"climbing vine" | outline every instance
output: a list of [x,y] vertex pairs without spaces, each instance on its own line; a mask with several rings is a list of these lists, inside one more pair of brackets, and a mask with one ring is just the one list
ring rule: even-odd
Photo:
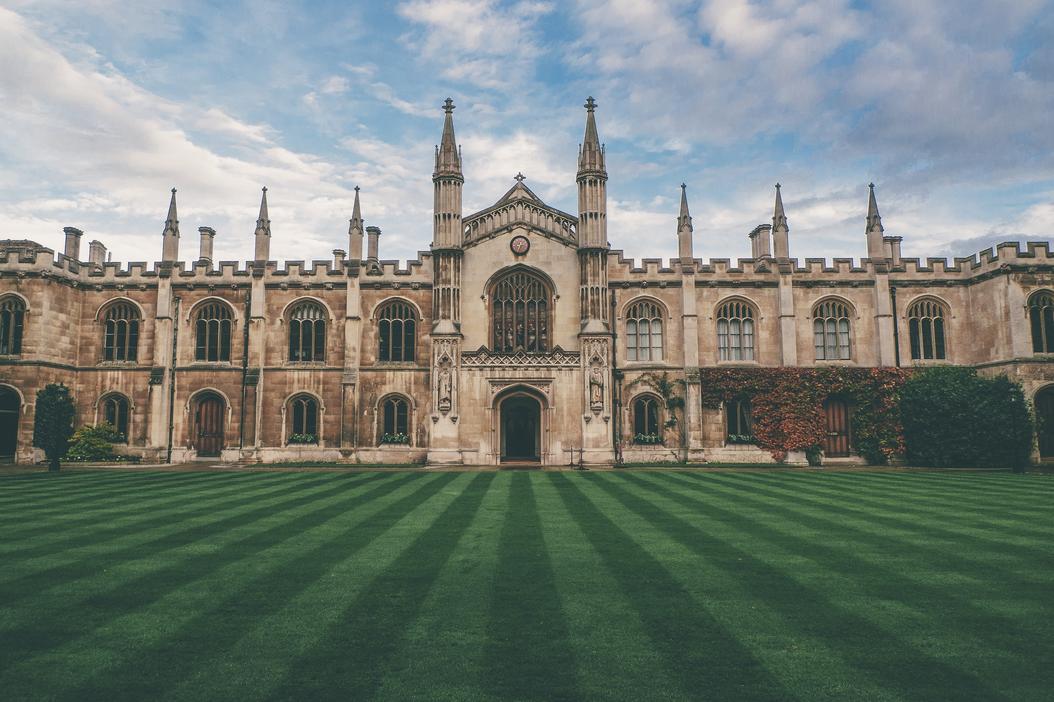
[[713,409],[721,408],[722,403],[741,398],[750,399],[753,431],[758,446],[771,452],[776,460],[783,461],[788,452],[814,450],[823,443],[826,431],[823,403],[828,397],[837,396],[845,399],[850,405],[854,447],[871,463],[882,464],[904,453],[904,441],[899,409],[900,389],[911,371],[893,368],[864,368],[824,367],[820,368],[701,368],[700,375],[703,406]]

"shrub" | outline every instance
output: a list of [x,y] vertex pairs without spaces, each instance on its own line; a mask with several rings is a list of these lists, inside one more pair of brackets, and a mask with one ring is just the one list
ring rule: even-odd
[[639,433],[634,436],[634,443],[639,444],[663,444],[663,438],[658,434],[651,434]]
[[60,470],[60,460],[66,452],[70,436],[74,432],[72,428],[75,410],[68,388],[62,384],[49,384],[37,392],[35,409],[33,445],[44,450],[49,463],[49,471],[56,471]]
[[409,438],[408,434],[402,433],[384,433],[381,438],[381,444],[409,444]]
[[288,444],[318,444],[318,439],[315,434],[307,433],[296,433],[289,435]]
[[914,465],[940,467],[1011,467],[1018,470],[1029,463],[1032,448],[1033,421],[1021,387],[1004,376],[993,378],[979,377],[973,369],[948,366],[928,369],[918,372],[902,387],[901,412],[908,461]]
[[65,457],[67,461],[100,461],[111,460],[117,457],[112,446],[113,442],[123,441],[124,437],[111,425],[105,422],[97,425],[86,425],[79,428],[71,437]]

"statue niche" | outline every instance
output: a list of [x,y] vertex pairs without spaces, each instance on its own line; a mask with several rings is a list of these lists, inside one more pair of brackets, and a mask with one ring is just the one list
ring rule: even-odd
[[495,353],[536,352],[548,352],[550,342],[550,311],[552,295],[548,285],[539,277],[525,270],[514,270],[499,278],[493,286],[491,295],[492,321],[492,348]]

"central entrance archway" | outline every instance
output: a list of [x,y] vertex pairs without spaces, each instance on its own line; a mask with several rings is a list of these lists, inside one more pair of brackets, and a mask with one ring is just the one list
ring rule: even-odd
[[13,461],[16,454],[18,429],[21,405],[21,398],[15,391],[8,387],[0,386],[0,462],[6,462]]
[[196,403],[194,417],[193,436],[194,444],[198,457],[220,457],[224,445],[224,423],[226,411],[226,401],[216,393],[208,392],[199,396]]
[[500,405],[500,441],[502,461],[541,461],[541,402],[527,394],[517,394],[505,398]]

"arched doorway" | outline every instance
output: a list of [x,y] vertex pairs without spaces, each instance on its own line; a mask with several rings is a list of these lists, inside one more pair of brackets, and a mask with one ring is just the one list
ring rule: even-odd
[[1047,386],[1037,393],[1034,401],[1037,423],[1037,434],[1039,450],[1041,458],[1054,458],[1054,386]]
[[14,460],[17,448],[18,428],[20,416],[21,399],[17,392],[8,387],[0,386],[0,461],[6,462]]
[[197,455],[203,457],[220,457],[224,444],[225,434],[224,430],[226,410],[226,401],[216,393],[209,392],[201,395],[196,399],[192,432],[193,444],[197,451]]
[[826,457],[846,457],[850,455],[851,449],[851,424],[849,406],[845,399],[837,397],[827,398],[823,405],[826,421],[826,434],[823,449]]
[[537,399],[525,394],[517,394],[505,398],[500,405],[500,441],[502,461],[541,461],[541,404]]

